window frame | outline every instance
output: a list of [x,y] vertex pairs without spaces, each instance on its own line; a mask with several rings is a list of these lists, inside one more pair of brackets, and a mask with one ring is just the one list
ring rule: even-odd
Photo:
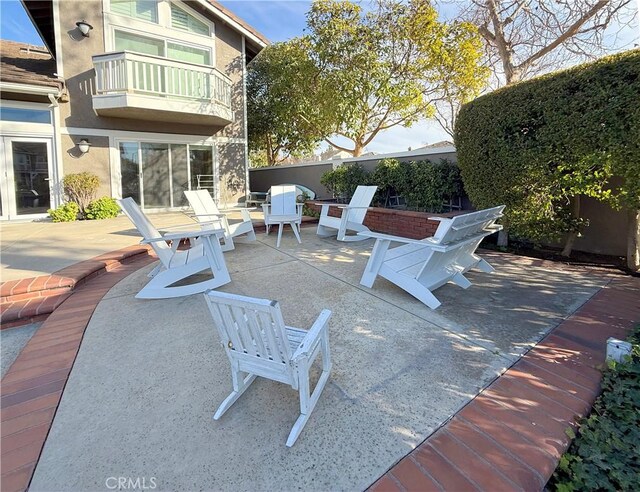
[[[158,23],[156,23],[111,12],[110,0],[104,0],[104,26],[105,48],[106,52],[115,52],[115,31],[119,30],[131,34],[162,41],[164,45],[164,58],[166,58],[167,44],[169,42],[193,48],[209,51],[210,67],[216,67],[216,50],[215,23],[196,12],[182,2],[172,2],[168,0],[157,0],[158,8]],[[209,36],[173,28],[171,24],[171,3],[175,3],[178,7],[209,26]]]

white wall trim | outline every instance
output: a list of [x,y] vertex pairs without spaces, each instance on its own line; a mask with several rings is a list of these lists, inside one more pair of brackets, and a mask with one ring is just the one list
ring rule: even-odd
[[211,136],[180,134],[157,133],[147,132],[106,129],[92,128],[66,127],[60,127],[60,133],[68,135],[101,136],[106,136],[120,139],[140,141],[140,140],[155,141],[164,141],[170,143],[190,143],[194,144],[201,143],[205,144],[214,143],[230,143],[245,144],[245,138],[235,138],[219,136]]
[[54,35],[54,39],[56,54],[56,72],[59,78],[63,78],[64,76],[63,62],[62,45],[62,34],[63,30],[61,29],[59,7],[59,0],[52,0],[53,25]]
[[249,184],[249,171],[248,138],[247,102],[246,79],[247,75],[246,66],[246,38],[243,34],[242,39],[242,79],[243,101],[243,115],[244,147],[245,185],[244,190],[247,197],[250,191]]

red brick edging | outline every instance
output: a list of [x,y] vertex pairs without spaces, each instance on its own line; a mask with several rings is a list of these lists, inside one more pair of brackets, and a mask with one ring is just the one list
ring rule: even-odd
[[377,492],[397,491],[542,490],[554,471],[561,456],[571,443],[565,431],[574,426],[576,418],[587,414],[600,391],[601,374],[599,369],[605,358],[607,337],[624,339],[640,319],[640,279],[626,277],[616,279],[597,293],[575,313],[557,327],[538,344],[445,424],[374,483],[369,490]]
[[[153,260],[150,255],[135,255],[130,263],[111,263],[104,273],[76,288],[47,319],[25,346],[2,380],[1,395],[1,431],[0,446],[2,451],[0,488],[3,492],[22,491],[26,490],[30,482],[78,351],[86,328],[95,308],[105,294],[119,281]],[[78,266],[77,273],[81,272],[84,266]]]
[[23,324],[44,319],[58,307],[64,300],[68,298],[72,291],[83,283],[118,266],[123,262],[130,261],[139,255],[147,255],[150,250],[148,246],[135,245],[95,257],[75,264],[48,275],[31,278],[8,281],[0,284],[0,329],[9,328]]

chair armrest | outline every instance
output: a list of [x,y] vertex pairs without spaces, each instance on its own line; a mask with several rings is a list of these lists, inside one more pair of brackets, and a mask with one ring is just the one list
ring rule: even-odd
[[428,220],[430,220],[442,222],[442,221],[451,220],[451,218],[439,217],[434,216],[432,217],[428,217]]
[[323,334],[328,328],[328,322],[332,315],[330,310],[325,309],[321,311],[318,317],[304,338],[292,357],[293,361],[307,356],[314,351],[313,350]]
[[240,211],[243,221],[244,222],[250,222],[251,220],[251,218],[249,210],[246,208],[241,208]]
[[225,214],[221,213],[212,213],[210,214],[192,214],[189,216],[194,217],[225,217]]
[[368,237],[376,239],[385,240],[404,243],[409,244],[417,244],[426,246],[439,245],[431,237],[420,240],[401,237],[387,234],[365,231],[357,233],[360,236]]
[[188,231],[165,234],[159,238],[144,239],[140,244],[149,244],[162,241],[188,239],[198,237],[214,235],[223,236],[225,231],[222,229],[213,229],[204,231],[202,230],[192,230]]

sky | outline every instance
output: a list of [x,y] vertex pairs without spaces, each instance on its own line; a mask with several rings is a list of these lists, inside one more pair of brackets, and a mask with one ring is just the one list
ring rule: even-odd
[[[283,41],[304,34],[306,23],[306,17],[311,1],[303,0],[221,0],[220,2],[263,34],[272,42]],[[365,150],[380,153],[403,151],[409,148],[415,148],[451,138],[433,121],[421,121],[408,128],[394,127],[380,134]],[[0,0],[0,38],[40,45],[43,44],[20,2],[16,0]],[[619,37],[609,36],[607,43],[614,49],[631,48],[634,43],[640,44],[640,34],[636,23],[636,27],[625,29]],[[455,6],[440,3],[439,9],[443,18],[452,17]],[[339,144],[343,144],[347,141],[335,140]],[[640,11],[640,0],[636,1]],[[611,32],[617,31],[611,28]]]

